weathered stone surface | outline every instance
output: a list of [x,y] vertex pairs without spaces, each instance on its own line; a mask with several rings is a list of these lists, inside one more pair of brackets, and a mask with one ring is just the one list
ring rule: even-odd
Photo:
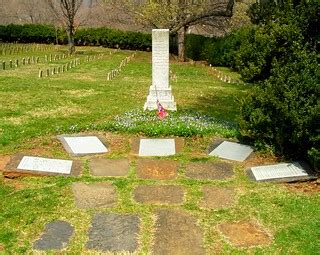
[[139,159],[137,163],[137,174],[139,178],[146,179],[157,179],[159,180],[172,179],[176,178],[178,168],[179,164],[178,162],[171,160],[161,160],[143,159]]
[[226,222],[218,225],[218,229],[227,239],[231,244],[237,247],[247,247],[267,245],[270,244],[271,240],[270,236],[262,229],[259,225],[252,221],[242,221],[240,222]]
[[137,202],[149,204],[179,204],[183,203],[184,197],[184,191],[182,187],[181,186],[173,185],[159,185],[155,186],[151,185],[142,185],[137,187],[134,191],[134,198]]
[[216,161],[214,162],[191,162],[187,164],[185,175],[190,178],[203,180],[207,179],[216,180],[220,180],[228,178],[231,178],[234,174],[233,169],[233,165],[226,162]]
[[205,250],[203,247],[203,237],[202,232],[200,228],[196,223],[196,219],[192,216],[185,212],[169,209],[161,209],[157,211],[157,215],[155,239],[153,249],[153,253],[157,255],[163,255],[161,254],[171,255],[184,255],[205,254]]
[[105,214],[96,214],[93,218],[91,227],[89,231],[89,240],[86,245],[87,250],[88,249],[105,252],[134,252],[137,248],[138,244],[137,237],[138,239],[139,227],[140,221],[138,216],[134,215]]
[[238,161],[242,162],[248,158],[249,156],[253,151],[253,150],[250,146],[232,142],[226,141],[224,141],[217,147],[211,152],[208,154],[211,156],[217,156],[221,158]]
[[105,139],[102,137],[91,135],[61,135],[57,137],[61,142],[63,146],[68,153],[73,156],[82,156],[99,154],[103,154],[108,152],[107,145]]
[[112,159],[97,158],[89,160],[89,164],[90,174],[94,176],[125,176],[128,174],[129,170],[129,160],[127,159]]
[[77,207],[82,209],[93,208],[105,208],[112,207],[116,205],[117,199],[116,188],[112,184],[108,183],[94,183],[90,184],[80,183],[74,183],[72,186],[72,190],[75,197],[75,202]]
[[175,140],[173,139],[141,139],[140,142],[139,152],[139,156],[166,156],[175,155],[176,152],[175,147]]
[[48,223],[45,227],[44,233],[41,235],[40,239],[34,242],[33,249],[37,250],[41,250],[45,251],[50,250],[60,250],[66,248],[69,243],[69,241],[74,232],[74,228],[67,222],[58,220]]
[[[135,138],[131,139],[131,152],[136,155],[139,155],[140,147],[140,143],[141,139],[148,139],[146,138]],[[184,139],[180,137],[174,137],[176,138],[172,138],[175,142],[175,153],[179,153],[183,150],[184,146]],[[161,138],[164,139],[169,139],[167,138]]]
[[[32,170],[18,169],[18,168],[22,160],[25,156],[25,155],[18,154],[11,158],[8,164],[6,165],[4,171],[3,169],[3,174],[5,177],[12,178],[23,176],[61,176],[59,175],[66,176],[79,176],[81,172],[82,166],[82,165],[81,161],[72,161],[72,165],[71,169],[70,174],[66,174],[58,171],[54,172],[55,171],[48,172],[50,171],[43,171],[46,169],[42,169],[42,171],[38,170],[39,171],[35,170],[31,171]],[[47,159],[50,160],[52,159]]]
[[235,192],[233,188],[224,188],[216,187],[206,186],[204,187],[203,188],[203,197],[199,204],[200,207],[208,209],[222,209],[231,207],[235,202]]

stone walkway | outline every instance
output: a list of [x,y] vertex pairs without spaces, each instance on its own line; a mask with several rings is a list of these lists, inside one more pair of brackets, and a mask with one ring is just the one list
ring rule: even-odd
[[[178,160],[168,158],[162,159],[136,157],[133,161],[126,158],[114,159],[106,158],[100,155],[88,158],[89,175],[94,178],[94,182],[77,181],[72,183],[71,189],[76,209],[85,212],[90,212],[91,218],[90,224],[87,228],[87,236],[84,248],[86,252],[101,253],[132,253],[139,252],[142,236],[150,235],[151,240],[148,249],[154,254],[179,254],[183,255],[194,254],[211,254],[205,244],[205,231],[204,226],[197,216],[198,211],[189,210],[185,207],[190,205],[190,186],[183,183],[190,181],[198,185],[198,198],[193,206],[197,207],[204,213],[214,214],[230,210],[238,204],[239,191],[229,183],[235,178],[234,163],[221,160],[213,160],[182,163]],[[209,227],[216,229],[221,239],[235,247],[250,247],[270,244],[272,238],[254,218],[238,222],[230,221],[222,222]],[[33,249],[39,251],[47,251],[64,252],[77,229],[68,222],[57,219],[48,223],[43,227],[44,231],[33,244]],[[144,233],[143,212],[123,211],[119,206],[124,200],[136,206],[146,206],[148,211],[152,216],[151,224],[149,233]],[[118,178],[124,180],[129,176],[134,176],[135,181],[126,197],[121,196],[119,188],[115,183]],[[183,143],[179,140],[177,147],[180,151]],[[180,184],[178,180],[183,180]]]

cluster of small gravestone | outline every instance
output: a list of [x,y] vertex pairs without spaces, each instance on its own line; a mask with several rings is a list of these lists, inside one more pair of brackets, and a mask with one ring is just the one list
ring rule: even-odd
[[[89,237],[86,245],[86,249],[107,252],[118,252],[122,251],[135,252],[138,246],[138,237],[140,226],[140,219],[138,215],[132,214],[98,213],[93,214],[91,226],[88,233]],[[185,252],[191,251],[195,254],[204,254],[202,230],[196,223],[195,217],[180,209],[157,209],[155,212],[157,216],[157,228],[155,234],[155,243],[153,249],[156,254],[166,254],[174,251],[177,247]],[[168,180],[177,178],[179,163],[169,159],[155,159],[150,157],[172,156],[181,151],[178,144],[181,138],[151,139],[143,138],[137,140],[138,147],[132,151],[140,157],[136,166],[137,178],[144,179]],[[117,191],[115,186],[108,182],[96,182],[91,184],[81,183],[73,183],[72,190],[75,197],[75,204],[80,209],[91,209],[112,208],[117,205]],[[19,173],[33,172],[39,175],[48,175],[55,174],[68,176],[81,174],[81,169],[75,174],[76,163],[71,160],[52,159],[27,156],[20,157],[19,161],[15,159],[13,164],[9,162]],[[185,190],[181,185],[165,185],[138,185],[133,192],[134,200],[138,203],[158,205],[180,205],[184,204]],[[58,137],[66,151],[73,156],[83,156],[104,155],[110,151],[103,137],[93,136],[62,135]],[[68,222],[58,220],[46,224],[44,233],[34,244],[34,250],[58,250],[66,248],[74,232],[74,228]],[[187,178],[202,180],[221,180],[234,177],[233,165],[227,162],[189,162],[186,167],[185,174]],[[204,196],[199,202],[199,207],[205,210],[218,210],[232,207],[235,203],[236,192],[233,188],[204,185],[202,189]],[[127,176],[130,168],[130,163],[128,159],[110,159],[98,157],[92,157],[89,162],[90,173],[94,176]],[[210,150],[208,155],[238,161],[245,161],[253,151],[249,146],[228,141],[224,141]],[[269,236],[255,224],[245,223],[256,231],[255,235],[261,235],[267,240],[266,244],[270,242]],[[169,242],[164,236],[172,236],[173,240],[178,236],[181,243]],[[226,235],[224,229],[230,226],[221,224],[221,234]]]
[[[96,55],[91,56],[87,56],[82,60],[79,58],[74,59],[67,63],[59,66],[47,68],[44,70],[39,70],[39,72],[38,77],[41,78],[46,77],[57,74],[63,73],[68,71],[84,62],[86,63],[100,59],[101,59],[105,56],[101,53]],[[53,61],[54,60],[60,60],[60,57],[65,57],[65,58],[69,55],[62,54],[61,56],[59,55],[54,55]],[[52,60],[52,56],[50,53],[49,60],[46,55],[45,57],[45,61],[51,62]]]
[[224,82],[229,83],[241,83],[240,80],[234,79],[220,71],[213,67],[212,68],[212,74],[219,79]]
[[22,66],[26,65],[35,64],[39,63],[40,58],[37,56],[32,56],[30,57],[26,57],[19,60],[20,59],[10,60],[9,60],[8,64],[6,61],[2,61],[2,70],[6,70],[10,69],[17,68],[22,65]]
[[0,47],[0,51],[1,55],[9,55],[23,53],[43,51],[42,52],[53,50],[56,50],[62,46],[56,45],[36,44],[29,44],[22,46],[20,45],[22,44],[17,45],[16,43],[1,43]]
[[133,60],[136,54],[137,53],[133,53],[133,54],[123,59],[120,64],[119,67],[114,69],[107,73],[107,80],[110,81],[116,77],[116,76],[120,74],[122,70],[127,64]]

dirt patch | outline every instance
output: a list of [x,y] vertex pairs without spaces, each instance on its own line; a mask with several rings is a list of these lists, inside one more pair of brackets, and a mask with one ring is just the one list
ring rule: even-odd
[[3,252],[5,249],[4,245],[0,244],[0,252]]
[[183,203],[184,197],[184,191],[182,187],[181,186],[173,185],[159,185],[155,186],[147,185],[142,185],[137,187],[134,191],[134,198],[137,202],[149,204],[179,204]]
[[204,195],[202,200],[200,201],[199,206],[203,208],[210,209],[222,209],[231,207],[235,202],[235,190],[232,188],[221,188],[217,187],[205,186],[204,188],[203,186],[203,191]]
[[3,171],[5,167],[9,162],[10,160],[10,156],[0,156],[0,171]]
[[240,247],[245,247],[262,246],[271,244],[271,239],[265,230],[256,223],[252,221],[241,221],[239,222],[228,222],[218,225],[218,229],[221,233],[233,246]]
[[234,174],[233,169],[233,165],[229,163],[225,162],[217,161],[219,162],[190,162],[187,166],[185,175],[190,178],[203,180],[206,179],[217,180],[226,179],[232,177]]
[[92,208],[107,208],[116,206],[117,199],[116,188],[112,184],[108,183],[95,183],[91,184],[79,183],[74,183],[72,186],[72,190],[75,198],[76,206],[83,209]]
[[252,167],[257,166],[269,165],[278,163],[280,159],[274,156],[268,155],[270,156],[261,156],[257,155],[254,153],[252,153],[244,162],[238,163],[242,166],[247,169]]
[[320,179],[318,179],[314,181],[301,182],[293,183],[289,183],[283,185],[290,191],[300,193],[305,193],[310,194],[319,193],[320,191]]
[[129,160],[127,159],[114,159],[94,158],[96,159],[91,159],[89,162],[90,174],[94,176],[125,176],[128,174],[129,170]]
[[157,219],[156,223],[157,229],[155,235],[153,250],[153,254],[179,255],[194,254],[200,255],[205,254],[205,250],[203,247],[203,235],[201,230],[199,226],[197,226],[195,218],[189,214],[183,211],[179,210],[166,209],[157,210]]
[[146,179],[154,179],[161,180],[172,179],[176,178],[177,174],[177,170],[179,166],[179,162],[171,160],[161,160],[143,159],[139,159],[137,162],[137,175],[139,178]]

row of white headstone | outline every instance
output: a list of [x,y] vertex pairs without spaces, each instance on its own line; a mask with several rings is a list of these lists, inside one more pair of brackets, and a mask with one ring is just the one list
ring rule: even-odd
[[31,56],[33,57],[22,58],[20,62],[19,59],[13,60],[9,60],[9,65],[6,64],[6,61],[2,61],[2,70],[7,70],[8,68],[12,69],[14,68],[18,68],[19,66],[19,62],[22,65],[26,65],[35,64],[39,63],[40,58],[37,56]]
[[133,54],[123,59],[120,64],[119,67],[114,69],[107,73],[107,80],[110,81],[116,77],[118,75],[119,75],[124,67],[135,58],[136,53],[133,53]]

